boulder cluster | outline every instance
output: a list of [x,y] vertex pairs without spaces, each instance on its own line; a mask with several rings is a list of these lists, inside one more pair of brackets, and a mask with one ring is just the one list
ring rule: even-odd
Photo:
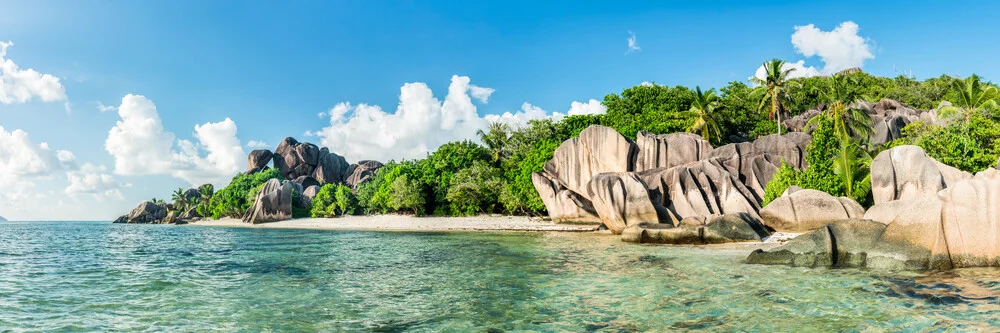
[[[169,203],[148,201],[144,201],[128,213],[117,218],[113,223],[165,224],[183,224],[203,217],[197,211],[194,205],[182,212],[175,212],[175,207]],[[197,202],[201,197],[201,193],[198,189],[192,188],[183,192],[184,197],[190,202]]]
[[[306,208],[311,206],[312,199],[319,191],[320,187],[326,184],[345,184],[353,189],[370,180],[383,165],[380,161],[362,160],[357,163],[349,164],[344,157],[308,142],[302,143],[288,136],[272,151],[265,149],[252,150],[248,155],[247,174],[252,174],[269,169],[270,163],[285,180],[272,179],[267,182],[243,216],[244,221],[250,223],[263,223],[290,219],[294,208]],[[174,212],[171,204],[145,201],[129,213],[118,218],[114,223],[184,223],[201,217],[194,208],[178,214]],[[196,189],[190,189],[184,193],[194,203],[201,193]]]
[[783,161],[798,170],[805,167],[805,147],[812,140],[808,134],[800,133],[764,136],[753,142],[735,143],[715,148],[699,136],[687,133],[656,135],[640,132],[634,142],[608,127],[593,125],[581,132],[578,138],[568,140],[558,147],[542,172],[533,174],[532,180],[552,220],[558,223],[600,223],[616,234],[622,234],[625,241],[668,243],[712,243],[726,241],[759,240],[768,235],[768,229],[761,224],[760,207],[766,186]]
[[972,175],[940,163],[928,156],[921,148],[914,146],[900,146],[882,152],[872,162],[871,171],[873,196],[875,203],[862,217],[855,216],[821,226],[790,241],[784,246],[768,251],[756,250],[747,260],[751,263],[792,265],[796,266],[859,267],[882,269],[946,269],[968,267],[1000,267],[1000,170],[990,169]]
[[[942,102],[936,109],[928,110],[916,109],[891,99],[883,99],[875,103],[859,102],[847,106],[853,109],[858,109],[866,111],[872,119],[872,132],[871,143],[875,145],[880,145],[902,137],[901,131],[906,125],[918,121],[922,121],[929,124],[938,123],[937,110],[952,105],[946,101]],[[817,107],[790,118],[782,122],[783,126],[791,131],[808,131],[807,122],[825,110],[826,106],[822,104]]]
[[273,166],[285,180],[271,179],[265,185],[243,217],[246,223],[262,223],[291,219],[293,208],[306,208],[310,206],[312,198],[319,192],[319,188],[326,184],[344,184],[354,189],[370,179],[383,164],[377,161],[365,160],[350,165],[344,157],[308,142],[302,143],[288,136],[276,148],[273,153],[266,149],[253,150],[248,157],[248,174],[266,170],[268,162],[273,162]]

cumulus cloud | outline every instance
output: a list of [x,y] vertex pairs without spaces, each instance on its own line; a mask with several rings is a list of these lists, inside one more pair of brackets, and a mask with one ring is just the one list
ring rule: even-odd
[[550,113],[538,107],[526,102],[522,104],[521,110],[513,113],[508,112],[498,115],[486,115],[485,119],[490,122],[498,121],[506,123],[514,127],[518,127],[526,125],[528,121],[539,119],[550,119],[558,121],[568,116],[581,115],[593,115],[606,113],[606,107],[598,101],[594,99],[590,99],[587,103],[583,103],[575,101],[571,103],[570,109],[565,112],[554,112]]
[[[789,75],[790,78],[810,77],[821,75],[829,75],[845,69],[856,67],[863,67],[865,60],[874,59],[867,39],[859,35],[859,26],[850,20],[842,23],[831,31],[825,32],[817,28],[812,24],[801,26],[795,26],[795,31],[790,39],[797,53],[801,54],[807,58],[817,56],[824,62],[824,66],[821,70],[811,66],[806,66],[804,59],[796,62],[787,62],[781,69],[795,68]],[[761,79],[765,78],[766,72],[762,64],[756,71],[754,76]]]
[[13,46],[12,42],[0,42],[0,103],[4,104],[25,103],[37,98],[45,102],[49,102],[66,100],[65,90],[58,77],[48,74],[44,74],[30,68],[22,69],[14,62],[6,57],[8,47]]
[[89,163],[85,163],[77,170],[67,172],[67,179],[69,183],[64,192],[71,195],[82,194],[92,194],[97,200],[109,199],[122,200],[123,196],[119,189],[131,186],[130,184],[124,183],[118,183],[113,176],[107,173],[104,165],[98,166]]
[[269,144],[259,140],[251,140],[247,142],[247,147],[251,149],[264,149],[269,148]]
[[859,35],[859,26],[850,20],[842,23],[831,31],[825,32],[811,24],[804,26],[796,26],[791,40],[797,52],[807,57],[818,56],[825,64],[823,72],[827,74],[854,67],[862,67],[865,61],[874,58],[867,40]]
[[226,184],[234,174],[240,170],[240,164],[247,157],[236,135],[237,129],[235,122],[228,118],[220,122],[196,125],[194,137],[198,140],[197,144],[185,139],[177,140],[174,134],[164,129],[154,103],[142,95],[130,95],[124,97],[118,111],[121,120],[111,129],[105,143],[105,148],[115,159],[114,173],[121,175],[144,175],[167,174],[184,180],[195,186],[205,183],[211,183],[218,186]]
[[635,52],[641,51],[641,49],[638,45],[637,43],[636,36],[632,31],[628,31],[628,32],[630,36],[627,40],[628,44],[628,48],[625,54],[627,55],[632,53]]
[[18,129],[8,131],[0,125],[0,190],[0,203],[12,205],[26,199],[33,197],[34,179],[48,178],[59,171],[71,171],[76,169],[76,159],[74,153],[64,150],[53,151],[46,142],[36,144],[25,131]]
[[642,86],[653,86],[654,84],[648,81],[644,81],[639,84]]
[[385,112],[379,105],[340,103],[325,112],[330,118],[330,125],[317,131],[305,131],[305,136],[318,136],[322,145],[350,160],[373,159],[384,161],[392,160],[422,158],[445,143],[465,139],[477,140],[476,131],[486,127],[491,121],[501,121],[519,127],[534,119],[562,119],[568,115],[601,114],[606,112],[606,107],[596,100],[592,99],[586,102],[573,102],[567,111],[550,113],[529,103],[523,103],[520,111],[479,116],[475,102],[486,103],[495,89],[473,86],[469,77],[453,76],[446,95],[443,101],[435,98],[430,88],[424,83],[406,83],[401,87],[398,107],[394,113]]
[[472,100],[486,101],[493,89],[471,86],[469,77],[453,76],[446,95],[443,101],[437,99],[425,83],[406,83],[400,88],[399,105],[394,113],[384,112],[380,106],[364,104],[355,105],[348,102],[338,104],[328,112],[331,125],[313,133],[321,138],[321,144],[349,159],[376,159],[380,160],[421,158],[441,145],[451,141],[475,138],[475,132],[487,124],[486,120],[480,117]]
[[[813,67],[809,66],[805,66],[804,60],[800,60],[797,62],[787,62],[782,66],[782,70],[795,69],[788,74],[788,78],[797,78],[810,77],[822,75],[820,71]],[[762,64],[756,71],[754,76],[762,80],[766,79],[767,72]]]

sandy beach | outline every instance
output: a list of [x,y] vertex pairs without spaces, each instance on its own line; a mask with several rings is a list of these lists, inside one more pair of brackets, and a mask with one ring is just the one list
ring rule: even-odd
[[286,228],[336,230],[374,230],[397,231],[454,231],[469,230],[492,231],[550,231],[573,232],[587,232],[597,230],[598,225],[577,225],[557,224],[547,221],[534,220],[523,216],[485,216],[463,217],[418,217],[398,215],[372,215],[370,216],[350,216],[334,218],[305,218],[259,224],[248,224],[238,219],[203,220],[188,224],[192,226],[217,226],[259,228]]

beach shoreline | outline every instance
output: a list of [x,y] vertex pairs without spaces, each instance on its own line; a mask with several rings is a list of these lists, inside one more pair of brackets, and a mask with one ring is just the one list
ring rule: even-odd
[[348,216],[332,218],[302,218],[283,221],[255,224],[246,223],[239,219],[227,218],[216,220],[201,220],[186,224],[190,226],[215,226],[253,228],[336,230],[384,231],[506,231],[573,232],[590,232],[597,231],[599,225],[595,224],[587,225],[557,224],[547,221],[541,221],[522,216],[484,216],[462,217],[417,217],[401,215],[368,215],[364,216]]

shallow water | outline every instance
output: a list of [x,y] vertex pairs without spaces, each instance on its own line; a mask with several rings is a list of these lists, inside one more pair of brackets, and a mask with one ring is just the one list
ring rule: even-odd
[[409,331],[554,331],[609,332],[700,330],[721,331],[971,331],[1000,329],[1000,271],[991,269],[960,270],[946,273],[876,273],[852,269],[834,270],[749,265],[742,263],[750,249],[650,246],[621,243],[616,237],[592,234],[544,233],[412,233],[259,229],[82,223],[0,223],[0,331],[373,331],[384,332]]

